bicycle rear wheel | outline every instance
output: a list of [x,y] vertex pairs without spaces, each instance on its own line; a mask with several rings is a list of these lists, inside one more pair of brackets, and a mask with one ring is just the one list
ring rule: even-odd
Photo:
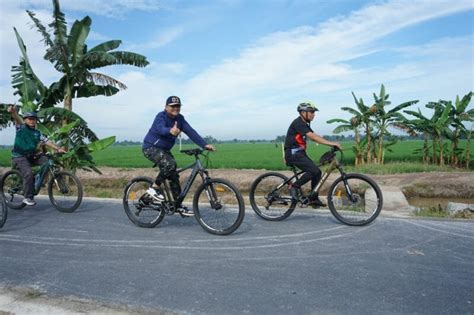
[[233,233],[242,223],[245,213],[245,205],[241,194],[238,189],[229,182],[222,179],[211,179],[198,187],[193,199],[193,209],[197,220],[202,227],[209,233],[219,235],[227,235]]
[[126,186],[124,191],[123,204],[125,212],[130,221],[139,227],[152,228],[159,224],[163,219],[165,215],[165,212],[161,205],[157,205],[153,204],[152,198],[146,193],[147,189],[153,184],[153,179],[146,177],[138,177],[131,180]]
[[1,191],[5,201],[9,208],[16,209],[16,210],[21,209],[26,206],[23,202],[24,197],[23,186],[23,178],[18,170],[10,170],[5,173],[2,178],[0,183]]
[[336,180],[330,187],[328,195],[328,205],[333,215],[340,221],[345,224],[355,226],[359,226],[368,224],[377,218],[383,206],[383,199],[381,191],[377,184],[370,178],[361,174],[346,174],[345,178],[341,177]]
[[287,182],[288,178],[282,174],[274,172],[270,172],[261,175],[252,183],[249,195],[251,205],[255,213],[263,219],[271,221],[278,221],[283,220],[289,216],[294,211],[296,204],[292,199]]
[[4,200],[3,195],[0,194],[0,227],[1,229],[4,225],[6,221],[8,213],[8,208],[5,199]]
[[80,205],[82,200],[83,194],[83,190],[82,185],[79,179],[74,175],[68,172],[62,171],[55,173],[54,178],[51,178],[48,184],[48,192],[49,198],[51,202],[56,209],[61,212],[65,212],[69,213],[75,211]]

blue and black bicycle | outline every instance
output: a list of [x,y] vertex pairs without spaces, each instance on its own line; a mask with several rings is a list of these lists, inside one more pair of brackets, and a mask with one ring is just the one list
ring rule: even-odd
[[[59,164],[55,162],[54,155],[47,153],[48,161],[41,166],[34,169],[35,181],[34,187],[35,191],[35,196],[39,194],[42,188],[46,186],[48,195],[51,202],[56,209],[62,212],[73,212],[80,206],[83,195],[83,188],[79,179],[72,173],[62,170]],[[14,209],[21,209],[26,206],[23,202],[24,197],[23,186],[23,177],[18,169],[13,169],[6,172],[0,181],[0,188],[3,199],[8,207]]]

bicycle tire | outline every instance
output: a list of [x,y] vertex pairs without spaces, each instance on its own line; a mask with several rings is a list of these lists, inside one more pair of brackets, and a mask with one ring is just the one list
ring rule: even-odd
[[[243,198],[239,190],[232,184],[226,180],[217,178],[209,180],[199,186],[196,191],[193,200],[193,209],[198,223],[209,233],[217,235],[227,235],[232,233],[237,230],[243,221],[245,213],[245,206]],[[217,203],[213,205],[208,196],[215,196],[211,199],[216,199]],[[237,205],[237,210],[234,209]]]
[[[380,213],[383,206],[383,198],[382,193],[378,185],[370,178],[361,174],[354,173],[352,174],[347,174],[336,179],[329,189],[328,196],[328,205],[331,212],[339,221],[347,225],[358,226],[367,225],[376,219]],[[350,200],[347,193],[345,182],[347,183],[354,196],[355,200]]]
[[150,203],[145,205],[143,198],[146,191],[153,183],[152,179],[148,177],[136,177],[129,182],[124,189],[123,204],[125,212],[130,221],[139,227],[152,228],[158,225],[163,219],[165,215],[165,212],[163,208],[157,209],[157,206],[149,205],[151,206],[147,207]]
[[[52,204],[58,211],[68,213],[74,212],[80,205],[82,200],[83,194],[83,190],[82,185],[80,181],[74,174],[64,171],[59,171],[49,180],[48,185],[48,195],[50,200]],[[59,197],[63,197],[61,201]]]
[[4,196],[0,196],[0,227],[1,229],[4,225],[7,219],[8,213],[8,207],[4,198],[2,197]]
[[261,175],[252,183],[249,195],[249,197],[252,208],[257,215],[263,219],[270,221],[280,221],[289,217],[296,207],[297,202],[292,199],[287,185],[283,186],[278,189],[275,189],[284,182],[288,181],[288,177],[278,172],[269,172]]
[[12,209],[19,210],[27,206],[23,202],[24,197],[23,194],[23,178],[18,170],[9,170],[2,176],[0,184],[1,192],[4,199],[8,207]]

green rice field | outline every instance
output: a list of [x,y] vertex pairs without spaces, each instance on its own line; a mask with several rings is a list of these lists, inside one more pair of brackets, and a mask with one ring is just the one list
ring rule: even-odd
[[[269,143],[224,143],[215,145],[217,151],[210,153],[210,163],[208,167],[215,169],[219,168],[240,169],[262,169],[281,170],[287,168],[283,161],[281,144]],[[93,155],[98,166],[105,166],[123,168],[134,168],[151,167],[152,163],[144,157],[141,151],[141,146],[112,146]],[[404,141],[400,141],[395,145],[391,147],[393,152],[386,152],[386,168],[389,164],[406,163],[421,163],[421,154],[415,154],[413,151],[422,147],[423,142],[419,140],[408,140]],[[353,142],[341,142],[344,149],[344,163],[347,165],[353,165],[354,161],[354,155],[351,148]],[[321,155],[329,149],[327,146],[311,144],[309,146],[308,153],[314,160],[318,160]],[[192,162],[193,158],[179,152],[178,144],[172,151],[180,167],[186,166]],[[11,163],[11,158],[10,149],[0,149],[0,166],[9,166]],[[183,149],[196,147],[192,145],[183,145]],[[474,152],[474,144],[471,143],[471,152]]]

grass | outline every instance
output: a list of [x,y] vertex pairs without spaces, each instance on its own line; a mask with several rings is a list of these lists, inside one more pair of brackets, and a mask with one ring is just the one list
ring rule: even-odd
[[[209,168],[250,169],[284,170],[288,168],[283,162],[281,145],[273,143],[225,143],[215,145],[218,151],[210,154],[210,161]],[[445,171],[453,171],[451,167],[447,166],[441,167],[434,165],[424,165],[421,161],[421,154],[414,154],[413,151],[422,147],[422,140],[409,140],[400,141],[392,147],[392,152],[386,152],[385,160],[387,164],[381,165],[372,165],[360,166],[356,170],[361,172],[375,174],[384,174],[414,172]],[[153,164],[142,155],[141,146],[113,146],[92,155],[98,166],[106,166],[120,168],[142,168],[149,167]],[[351,149],[352,142],[347,141],[342,143],[344,150],[344,163],[349,171],[354,170],[354,154]],[[327,146],[311,144],[308,148],[308,155],[317,161],[322,154],[328,150]],[[179,152],[178,145],[172,151],[179,166],[183,167],[193,162],[193,158]],[[11,165],[11,154],[9,149],[0,149],[0,166],[7,167]],[[185,145],[182,149],[195,147],[195,145]],[[474,153],[474,142],[471,149]]]

